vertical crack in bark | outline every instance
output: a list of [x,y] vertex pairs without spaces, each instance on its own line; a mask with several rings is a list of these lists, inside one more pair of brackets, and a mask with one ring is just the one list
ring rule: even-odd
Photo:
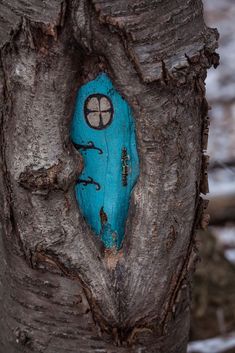
[[[8,235],[8,242],[10,236],[15,239],[16,243],[12,250],[16,251],[17,253],[19,250],[21,255],[25,254],[25,250],[22,241],[20,237],[14,212],[14,205],[12,196],[13,192],[11,187],[11,183],[9,175],[9,171],[7,166],[6,155],[5,151],[7,144],[5,137],[5,126],[6,118],[7,114],[11,114],[11,104],[12,104],[10,96],[10,92],[8,92],[6,80],[6,76],[2,59],[2,54],[0,51],[0,66],[2,70],[3,74],[3,106],[0,129],[1,137],[1,142],[0,149],[1,153],[2,169],[2,177],[5,188],[5,193],[1,196],[5,199],[4,206],[4,215],[8,215],[6,219],[2,219],[2,223],[5,229],[5,234]],[[7,229],[10,225],[10,231]],[[27,257],[25,256],[26,261],[28,261]]]

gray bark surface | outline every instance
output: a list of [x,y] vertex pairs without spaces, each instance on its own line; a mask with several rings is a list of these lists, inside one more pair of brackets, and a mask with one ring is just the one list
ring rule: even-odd
[[[4,272],[1,276],[1,318],[0,329],[1,353],[31,352],[58,353],[108,352],[159,353],[185,353],[189,326],[189,297],[191,277],[197,257],[195,230],[202,224],[205,205],[199,195],[207,192],[206,156],[202,153],[206,148],[208,126],[204,79],[208,68],[218,64],[218,56],[214,52],[217,45],[217,31],[206,28],[203,18],[201,1],[177,0],[99,1],[26,1],[1,0],[0,5],[1,81],[1,175],[0,184]],[[74,193],[74,184],[82,168],[82,160],[69,139],[69,130],[77,89],[85,82],[95,77],[100,70],[107,71],[116,87],[132,106],[136,120],[141,175],[133,192],[123,248],[119,253],[106,253],[95,238],[79,212]]]

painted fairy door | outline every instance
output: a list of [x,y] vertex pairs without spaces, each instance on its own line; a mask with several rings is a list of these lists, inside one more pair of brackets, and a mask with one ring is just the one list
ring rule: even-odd
[[99,236],[106,248],[120,248],[123,240],[131,193],[139,174],[139,162],[136,145],[135,126],[132,114],[131,108],[114,87],[107,74],[101,72],[96,79],[87,83],[80,88],[77,95],[75,110],[72,122],[71,133],[71,138],[75,147],[79,150],[83,157],[84,163],[84,167],[75,187],[76,196],[79,207],[85,219],[97,236]]

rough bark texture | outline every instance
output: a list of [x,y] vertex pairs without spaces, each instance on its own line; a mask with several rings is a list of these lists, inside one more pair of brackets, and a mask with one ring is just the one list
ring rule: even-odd
[[[1,352],[12,353],[20,352],[69,353],[85,352],[182,353],[186,351],[189,323],[189,297],[191,276],[197,256],[194,233],[200,223],[205,205],[198,195],[207,192],[206,171],[207,158],[203,157],[208,131],[207,108],[204,85],[207,67],[219,64],[215,51],[218,33],[204,25],[201,0],[161,0],[45,1],[2,0],[0,24],[1,54],[1,205],[4,272],[1,277],[1,321],[0,328]],[[116,87],[132,106],[136,120],[139,155],[141,163],[141,175],[133,193],[123,248],[118,254],[106,254],[78,211],[74,193],[74,183],[82,168],[82,159],[69,140],[69,130],[74,104],[75,93],[81,84],[93,78],[101,70],[108,72]]]

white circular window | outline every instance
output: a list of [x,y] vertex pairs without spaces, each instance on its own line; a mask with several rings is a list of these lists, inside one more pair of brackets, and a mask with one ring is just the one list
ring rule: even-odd
[[93,94],[88,97],[85,102],[84,109],[85,118],[88,125],[93,128],[96,129],[100,130],[105,128],[111,124],[113,116],[113,106],[111,101],[107,96],[100,94]]

